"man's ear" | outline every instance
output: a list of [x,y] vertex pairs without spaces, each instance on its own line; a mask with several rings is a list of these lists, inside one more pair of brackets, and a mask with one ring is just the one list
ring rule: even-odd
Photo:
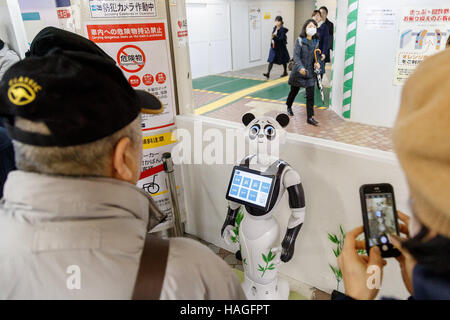
[[115,148],[113,154],[112,167],[113,173],[113,177],[119,180],[130,182],[134,179],[132,166],[131,168],[130,163],[130,157],[131,157],[129,148],[131,147],[131,140],[127,137],[123,137],[125,138],[120,139]]
[[248,126],[249,123],[255,119],[255,116],[251,113],[247,113],[243,115],[242,120],[243,124],[246,126]]
[[288,115],[284,113],[280,113],[276,118],[276,121],[284,128],[288,126],[290,120]]

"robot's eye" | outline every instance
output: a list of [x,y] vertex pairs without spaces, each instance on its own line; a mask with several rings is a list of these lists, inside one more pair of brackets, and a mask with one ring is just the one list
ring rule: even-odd
[[256,138],[260,130],[260,126],[257,124],[255,125],[254,125],[250,128],[249,135],[251,139],[252,139]]
[[274,127],[270,125],[266,125],[268,126],[265,126],[264,131],[265,129],[265,133],[268,138],[274,138],[275,136],[276,131]]

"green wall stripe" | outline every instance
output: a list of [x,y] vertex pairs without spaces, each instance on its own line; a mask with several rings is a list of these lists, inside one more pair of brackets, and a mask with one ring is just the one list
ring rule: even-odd
[[[351,63],[345,67],[344,72],[344,79],[348,79],[344,83],[343,92],[345,99],[343,99],[343,112],[342,114],[344,118],[350,118],[351,114],[351,109],[353,86],[353,81],[354,63],[356,44],[357,26],[358,12],[359,0],[348,0],[347,23],[346,47],[345,56],[345,61],[351,61]],[[351,45],[347,46],[350,41],[354,42]]]

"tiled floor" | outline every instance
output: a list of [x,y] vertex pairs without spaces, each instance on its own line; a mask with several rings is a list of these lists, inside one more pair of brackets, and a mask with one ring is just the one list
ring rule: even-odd
[[[315,109],[315,119],[320,123],[318,127],[311,126],[306,123],[306,108],[301,104],[298,103],[293,106],[294,117],[291,117],[291,122],[287,128],[288,132],[341,142],[343,143],[391,152],[393,151],[392,138],[392,131],[390,128],[366,125],[344,120],[331,110]],[[214,118],[238,122],[241,122],[241,116],[247,112],[252,112],[258,115],[276,116],[278,113],[286,111],[284,101],[263,100],[248,96],[203,115]],[[223,75],[247,77],[254,79],[264,79],[262,73],[266,71],[266,65],[254,68],[233,72],[223,74]],[[194,91],[195,97],[196,107],[216,101],[226,96],[221,94],[198,91]],[[272,78],[277,79],[282,72],[282,66],[274,66],[272,73]]]

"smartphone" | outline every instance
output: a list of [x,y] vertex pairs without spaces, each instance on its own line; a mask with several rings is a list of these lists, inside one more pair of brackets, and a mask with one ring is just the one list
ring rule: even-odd
[[360,195],[363,217],[365,238],[367,251],[368,253],[370,248],[376,245],[380,248],[381,254],[383,258],[392,257],[396,257],[400,255],[400,251],[391,244],[388,238],[389,234],[399,235],[398,218],[395,202],[394,191],[392,185],[384,183],[382,184],[367,184],[360,187]]

